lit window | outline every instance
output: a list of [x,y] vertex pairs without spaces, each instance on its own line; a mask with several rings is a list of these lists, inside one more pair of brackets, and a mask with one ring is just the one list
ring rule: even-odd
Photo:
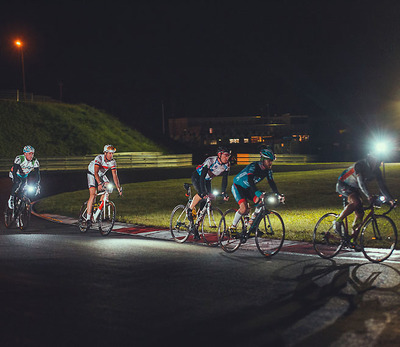
[[217,145],[217,140],[211,140],[210,143],[210,145]]
[[245,143],[249,143],[249,139],[248,138],[244,138],[243,141]]
[[209,134],[212,134],[213,132],[213,128],[209,128]]
[[234,143],[239,143],[239,139],[235,138],[236,139],[229,139],[229,141],[231,144]]

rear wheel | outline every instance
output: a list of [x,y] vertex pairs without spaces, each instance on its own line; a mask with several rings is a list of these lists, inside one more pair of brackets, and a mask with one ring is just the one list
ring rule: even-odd
[[282,246],[284,242],[285,238],[285,228],[284,223],[281,217],[277,212],[273,211],[266,211],[258,226],[257,230],[255,234],[255,239],[256,245],[261,254],[266,257],[270,257],[278,253]]
[[80,232],[85,233],[88,229],[86,222],[87,218],[87,201],[82,205],[78,218],[78,227],[80,231]]
[[209,213],[205,214],[201,223],[201,228],[202,236],[207,245],[212,246],[216,246],[219,244],[218,235],[218,229],[222,220],[223,220],[223,215],[222,211],[218,208],[214,207],[210,207]]
[[313,238],[313,244],[314,248],[318,255],[323,258],[328,259],[333,257],[339,253],[343,245],[343,240],[341,236],[334,231],[333,224],[337,217],[337,215],[333,213],[327,213],[319,219],[314,229]]
[[170,231],[173,238],[176,242],[181,243],[185,242],[189,236],[190,233],[189,228],[189,221],[187,217],[187,208],[183,205],[177,205],[173,210],[170,217]]
[[373,262],[381,262],[387,259],[393,252],[397,243],[397,229],[392,219],[386,216],[379,215],[375,215],[375,217],[369,219],[363,229],[361,236],[360,241],[364,255],[367,259]]
[[237,211],[233,209],[225,211],[223,220],[220,224],[218,231],[218,235],[219,243],[222,249],[226,252],[231,253],[237,250],[240,246],[241,242],[240,235],[244,229],[244,221],[242,217],[241,217],[236,226],[237,227],[232,227],[233,222],[236,212]]
[[98,218],[99,232],[100,232],[102,236],[107,236],[111,232],[115,222],[115,218],[116,210],[115,205],[112,201],[108,201],[103,208]]

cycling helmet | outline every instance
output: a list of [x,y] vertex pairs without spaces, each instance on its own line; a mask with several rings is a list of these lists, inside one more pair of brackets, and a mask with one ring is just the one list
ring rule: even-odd
[[104,153],[108,152],[110,153],[114,153],[116,152],[116,148],[113,146],[108,144],[104,146],[104,150],[103,151]]
[[272,160],[272,161],[276,159],[276,157],[274,153],[270,149],[264,148],[265,149],[261,149],[260,154],[261,158],[260,158],[261,160],[268,159]]
[[217,148],[217,154],[224,153],[226,153],[231,154],[231,150],[228,148],[224,146],[221,146]]
[[35,151],[35,149],[30,145],[26,145],[23,149],[23,153],[34,153]]

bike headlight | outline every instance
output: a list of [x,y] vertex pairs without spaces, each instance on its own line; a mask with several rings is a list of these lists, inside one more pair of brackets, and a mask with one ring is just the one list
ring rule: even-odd
[[26,186],[26,190],[29,194],[33,194],[34,193],[36,189],[35,186],[29,185]]
[[114,185],[112,183],[108,183],[105,188],[108,193],[112,193],[113,189],[114,189]]
[[213,191],[213,195],[217,196],[219,193],[219,191],[215,190]]
[[279,205],[279,200],[277,195],[275,194],[269,194],[266,196],[266,200],[265,200],[267,205],[270,206],[275,206]]

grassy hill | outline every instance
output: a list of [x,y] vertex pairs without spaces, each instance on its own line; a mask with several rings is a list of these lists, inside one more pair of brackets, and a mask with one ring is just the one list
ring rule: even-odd
[[165,151],[164,149],[138,132],[126,126],[112,116],[87,105],[74,105],[54,103],[26,103],[4,100],[0,100],[0,122],[1,126],[0,147],[0,156],[4,158],[11,158],[20,153],[24,145],[31,144],[41,157],[48,156],[59,156],[82,155],[102,152],[103,146],[107,143],[113,144],[119,152],[144,151]]

